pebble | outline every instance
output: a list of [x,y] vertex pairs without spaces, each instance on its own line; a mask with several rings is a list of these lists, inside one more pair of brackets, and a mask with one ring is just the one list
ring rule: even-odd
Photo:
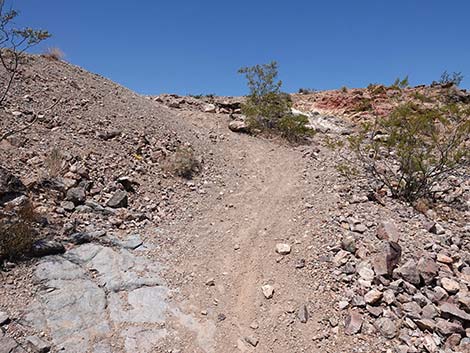
[[276,245],[276,252],[282,255],[286,255],[290,253],[291,252],[291,248],[289,244],[281,243],[280,243]]
[[301,305],[298,311],[297,316],[301,323],[307,323],[307,322],[309,318],[309,314],[307,306],[304,304],[302,305]]
[[345,332],[348,336],[349,335],[355,334],[360,332],[363,322],[363,318],[361,314],[356,311],[351,311],[348,315],[345,322]]
[[271,299],[273,297],[274,291],[274,287],[270,285],[263,285],[261,288],[264,296],[265,296],[266,299]]
[[253,336],[247,336],[244,338],[246,342],[250,344],[251,346],[255,347],[257,346],[259,342],[258,338],[257,338]]
[[382,299],[383,293],[380,291],[376,289],[372,289],[364,295],[364,299],[367,304],[371,304],[372,305],[377,303]]

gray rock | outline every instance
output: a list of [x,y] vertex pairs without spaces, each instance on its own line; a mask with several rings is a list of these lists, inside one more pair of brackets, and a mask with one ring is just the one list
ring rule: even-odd
[[399,268],[399,272],[402,278],[406,281],[411,283],[415,285],[419,285],[421,280],[420,281],[420,276],[418,271],[416,262],[413,260],[408,260],[404,265]]
[[119,177],[116,181],[122,185],[127,192],[135,192],[135,190],[134,186],[139,184],[137,182],[130,178],[125,176],[121,176],[123,177]]
[[372,316],[377,317],[381,316],[383,313],[383,308],[379,306],[366,305],[366,309]]
[[355,223],[351,223],[350,226],[350,230],[353,232],[362,234],[362,233],[366,232],[368,228],[364,225],[360,223],[356,224]]
[[74,203],[74,205],[79,205],[84,203],[86,199],[85,189],[79,187],[75,187],[68,190],[66,196],[66,201],[70,201]]
[[434,280],[438,273],[439,269],[437,265],[433,259],[423,257],[418,261],[417,268],[418,271],[425,284],[431,284]]
[[455,347],[459,346],[462,338],[460,334],[458,334],[454,333],[448,337],[445,343],[445,346],[448,348],[454,349]]
[[258,338],[251,336],[247,336],[244,338],[246,342],[250,344],[251,346],[255,347],[257,346],[259,342]]
[[376,289],[372,289],[364,295],[364,299],[367,304],[373,305],[377,303],[382,299],[383,293],[380,291]]
[[366,303],[364,297],[359,295],[355,295],[351,300],[350,304],[355,307],[365,307],[366,305]]
[[396,299],[395,294],[392,289],[388,289],[383,292],[383,302],[384,302],[389,305],[393,304],[394,303]]
[[348,235],[346,236],[344,236],[341,242],[341,246],[343,249],[344,250],[349,252],[353,254],[357,251],[356,242],[354,236]]
[[26,352],[17,342],[17,341],[12,338],[5,336],[0,338],[0,353],[26,353]]
[[420,306],[415,302],[407,302],[409,303],[404,303],[402,306],[403,311],[405,312],[407,316],[413,319],[417,319],[421,318],[421,314],[422,310]]
[[307,306],[304,303],[303,306],[302,304],[298,310],[297,316],[301,323],[307,323],[307,322],[309,318],[309,314]]
[[75,211],[78,213],[90,213],[92,212],[92,208],[86,205],[78,205],[77,207],[76,205]]
[[245,121],[235,120],[233,121],[231,121],[228,126],[231,131],[239,133],[247,133],[249,132],[249,128]]
[[7,313],[3,311],[0,311],[0,326],[7,324],[10,320],[10,319]]
[[46,353],[50,351],[51,347],[48,343],[36,336],[30,336],[25,339],[27,345],[32,352],[39,353]]
[[428,230],[430,232],[434,234],[440,235],[445,234],[445,230],[444,229],[440,224],[436,223],[432,223]]
[[276,245],[276,252],[282,255],[286,255],[290,253],[291,252],[291,248],[289,244],[281,243],[280,243]]
[[70,201],[62,201],[60,205],[66,211],[71,212],[75,209],[75,205],[74,202]]
[[424,331],[433,332],[436,326],[436,322],[435,321],[431,319],[427,319],[423,318],[424,319],[419,319],[415,320],[416,325],[422,330]]
[[425,305],[422,310],[422,317],[425,318],[429,319],[433,319],[439,315],[439,314],[438,310],[435,305],[430,303],[430,304]]
[[444,289],[450,294],[454,294],[458,292],[460,290],[460,286],[458,282],[453,279],[449,278],[442,278],[441,280],[441,284]]
[[89,233],[81,232],[77,232],[79,233],[75,233],[70,236],[70,241],[75,244],[78,245],[79,245],[91,242],[93,239],[93,238]]
[[121,246],[126,249],[133,250],[134,250],[141,246],[143,243],[139,235],[131,235],[126,241],[122,242],[121,241]]
[[371,267],[369,263],[365,262],[361,262],[357,267],[357,272],[362,279],[368,281],[372,281],[374,278],[374,272]]
[[216,106],[213,104],[208,104],[204,106],[203,111],[206,113],[212,113],[216,112]]
[[470,311],[470,295],[461,295],[459,292],[458,301],[463,307],[466,311]]
[[470,314],[469,314],[462,310],[458,308],[455,304],[449,303],[444,303],[439,306],[441,313],[451,317],[455,317],[462,320],[466,321],[470,321]]
[[[164,329],[153,328],[139,327],[131,327],[125,328],[121,333],[121,337],[124,341],[124,348],[126,353],[130,353],[143,352],[151,353],[155,352],[155,347],[158,346],[158,342],[167,335],[167,331]],[[113,349],[112,352],[116,352]]]
[[374,257],[372,262],[375,274],[378,276],[390,276],[395,268],[398,264],[401,258],[402,251],[401,247],[398,243],[390,242],[384,243],[382,251]]
[[124,208],[128,206],[128,199],[127,192],[121,190],[117,190],[113,195],[109,201],[107,202],[107,206],[113,208]]
[[374,325],[379,332],[385,337],[390,339],[394,338],[397,334],[397,328],[395,323],[389,318],[383,317],[384,318],[380,318],[375,321]]
[[[43,284],[44,289],[26,310],[24,323],[39,331],[50,332],[52,341],[56,349],[71,353],[108,353],[112,352],[107,342],[111,334],[121,335],[126,352],[152,352],[160,339],[167,334],[161,327],[168,311],[167,301],[168,289],[162,286],[159,277],[160,266],[156,263],[135,255],[124,249],[119,251],[99,245],[90,243],[76,247],[64,255],[47,257],[40,261],[35,270],[35,279]],[[148,327],[157,324],[157,328]]]
[[436,353],[438,350],[437,344],[435,342],[433,336],[429,335],[424,336],[423,341],[423,345],[427,352],[432,353]]
[[26,192],[26,187],[19,178],[15,176],[6,169],[0,166],[0,205],[12,200],[20,196]]
[[33,243],[31,250],[31,255],[34,257],[41,257],[45,256],[61,254],[65,252],[65,249],[62,243],[52,240],[38,240]]
[[454,333],[464,333],[465,331],[461,323],[456,321],[452,322],[444,319],[438,318],[436,320],[437,325],[436,326],[437,331],[443,335],[446,336],[450,335]]
[[261,287],[262,291],[262,292],[266,299],[271,299],[273,297],[274,291],[274,287],[270,285],[264,285]]
[[391,241],[397,243],[399,240],[399,231],[395,224],[392,222],[388,221],[385,221],[381,222],[377,229],[377,237],[382,240]]

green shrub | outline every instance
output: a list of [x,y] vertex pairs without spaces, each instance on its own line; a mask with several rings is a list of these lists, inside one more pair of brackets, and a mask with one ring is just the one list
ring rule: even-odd
[[361,100],[353,107],[354,111],[359,112],[367,112],[372,110],[373,109],[372,100],[369,98],[361,98]]
[[274,61],[268,64],[259,65],[241,68],[238,72],[246,76],[250,93],[246,100],[242,105],[242,112],[247,118],[248,129],[253,133],[258,131],[272,133],[280,135],[293,142],[298,142],[312,134],[312,130],[306,127],[308,123],[308,118],[304,116],[297,116],[292,113],[292,101],[289,95],[281,92],[282,81],[277,81],[278,69],[277,63]]
[[414,92],[412,95],[412,97],[424,103],[431,103],[435,101],[430,97],[423,94],[418,92]]
[[401,79],[398,77],[390,87],[391,89],[400,90],[409,87],[409,83],[408,74],[405,78]]
[[279,120],[277,128],[282,136],[289,141],[297,143],[301,142],[305,137],[314,135],[314,130],[308,127],[309,120],[307,116],[302,115],[298,115],[288,114],[283,117]]
[[434,198],[437,192],[442,191],[438,187],[440,182],[444,181],[451,176],[464,172],[470,164],[470,108],[453,105],[449,105],[438,108],[421,108],[411,103],[400,106],[386,118],[377,118],[373,124],[366,124],[359,135],[351,138],[351,145],[364,165],[366,170],[374,177],[388,187],[394,197],[401,198],[412,201],[422,198]]
[[367,86],[367,90],[369,91],[371,95],[375,95],[384,94],[386,93],[386,88],[384,85],[373,83],[372,83]]
[[313,93],[317,92],[317,90],[312,88],[299,88],[298,93],[301,94],[313,94]]

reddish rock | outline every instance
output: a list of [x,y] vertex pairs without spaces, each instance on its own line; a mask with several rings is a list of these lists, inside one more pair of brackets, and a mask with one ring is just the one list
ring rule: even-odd
[[350,335],[355,334],[360,332],[362,326],[363,320],[363,318],[361,314],[356,311],[350,311],[345,321],[345,334]]
[[433,282],[438,273],[439,269],[439,268],[435,261],[429,258],[423,257],[418,262],[417,267],[419,274],[423,280],[425,284],[429,284]]
[[397,227],[396,227],[394,223],[388,221],[384,221],[378,226],[377,233],[377,237],[382,240],[392,241],[393,242],[397,243],[399,239],[399,231]]

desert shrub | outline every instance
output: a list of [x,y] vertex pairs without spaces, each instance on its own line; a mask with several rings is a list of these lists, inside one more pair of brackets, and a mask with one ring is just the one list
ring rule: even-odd
[[298,142],[313,133],[313,130],[306,127],[308,120],[305,116],[295,115],[292,112],[292,101],[290,95],[281,92],[282,81],[277,81],[278,69],[277,62],[270,62],[272,63],[241,68],[238,72],[246,76],[250,93],[246,100],[242,105],[242,113],[246,115],[248,128],[252,133],[258,131],[277,134],[286,138],[290,141],[294,141]]
[[372,83],[367,86],[367,90],[369,91],[371,95],[385,94],[386,92],[386,88],[384,85],[373,83]]
[[188,96],[193,98],[198,99],[206,98],[211,99],[215,98],[215,94],[213,93],[210,93],[206,94],[188,94]]
[[47,49],[46,50],[42,55],[44,57],[50,60],[55,61],[64,60],[62,59],[66,56],[65,55],[62,50],[56,47],[52,47]]
[[17,210],[8,210],[0,211],[0,259],[14,260],[19,259],[29,254],[32,248],[33,243],[37,240],[37,233],[35,229],[35,225],[37,217],[34,211],[33,205],[29,202],[19,207]]
[[166,169],[173,174],[187,179],[191,179],[194,175],[200,172],[201,168],[201,163],[197,157],[193,149],[185,146],[186,147],[179,147],[173,154],[168,157],[166,165]]
[[340,90],[342,93],[348,93],[348,88],[346,86],[342,86]]
[[301,94],[312,94],[316,92],[317,90],[310,88],[299,88],[298,93]]
[[384,118],[377,118],[373,124],[365,124],[361,133],[350,140],[352,146],[367,171],[390,190],[392,195],[412,202],[420,198],[434,198],[437,193],[441,191],[440,184],[451,176],[467,172],[470,161],[470,108],[453,105],[449,105],[437,108],[422,108],[411,103],[407,103],[396,108],[395,112]]
[[60,172],[62,171],[63,163],[63,157],[59,149],[55,148],[53,148],[48,155],[45,160],[45,164],[47,169],[47,172],[50,177],[55,177],[59,176]]
[[299,143],[307,136],[313,135],[314,130],[307,126],[309,122],[308,116],[302,115],[297,115],[289,114],[284,116],[279,120],[277,128],[282,136],[290,142]]
[[452,84],[456,86],[460,85],[464,77],[461,72],[454,72],[450,74],[446,71],[444,71],[441,75],[441,76],[438,82],[443,85]]
[[400,90],[409,87],[409,82],[408,75],[401,79],[398,77],[390,87],[391,89]]
[[359,112],[365,112],[370,111],[373,109],[372,100],[369,98],[362,98],[361,100],[357,102],[353,109],[354,111]]
[[431,103],[435,101],[430,97],[423,94],[418,92],[414,92],[412,95],[412,97],[424,103]]

